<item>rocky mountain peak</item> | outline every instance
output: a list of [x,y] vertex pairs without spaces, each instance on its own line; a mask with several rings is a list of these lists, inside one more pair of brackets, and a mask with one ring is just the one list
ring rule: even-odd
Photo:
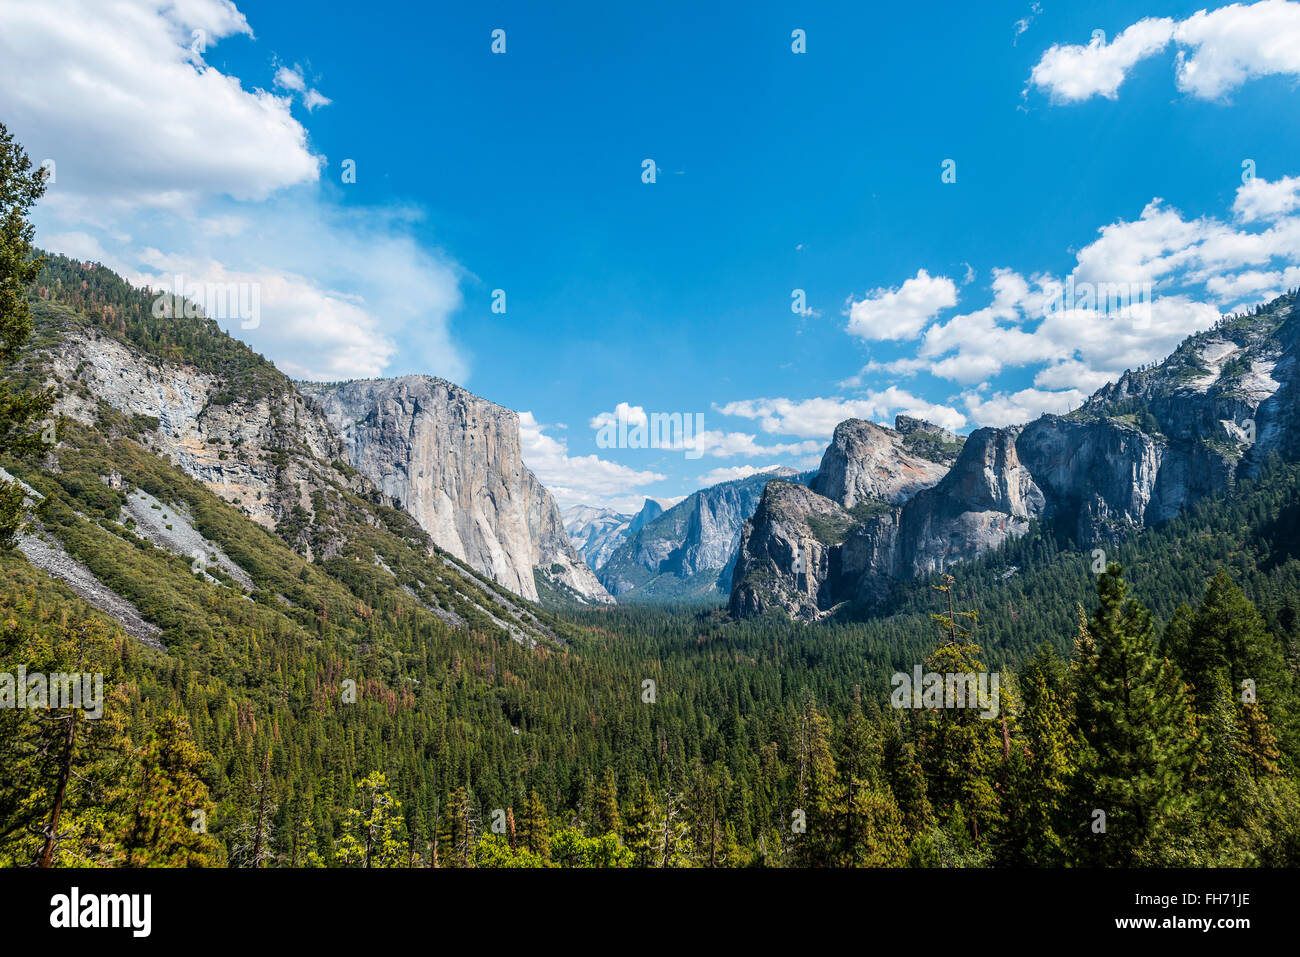
[[[924,454],[934,444],[946,444],[931,431],[914,429],[907,433],[860,419],[848,419],[838,425],[816,475],[810,483],[812,489],[850,510],[861,502],[875,500],[901,504],[922,489],[934,486],[945,473],[952,460],[944,455]],[[954,436],[951,445],[958,442]]]

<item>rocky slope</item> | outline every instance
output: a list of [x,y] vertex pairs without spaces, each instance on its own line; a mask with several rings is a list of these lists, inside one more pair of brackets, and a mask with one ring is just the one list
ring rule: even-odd
[[299,391],[316,403],[343,441],[348,462],[415,518],[437,545],[527,599],[538,600],[538,578],[544,588],[581,601],[608,603],[611,599],[570,544],[554,500],[523,462],[517,414],[439,378],[409,376],[390,380],[361,380],[338,384],[298,383]]
[[[1190,337],[1160,365],[1128,374],[1097,392],[1084,406],[1067,416],[1044,415],[1023,428],[981,429],[971,434],[943,478],[925,488],[914,464],[897,452],[901,442],[870,423],[842,422],[809,491],[796,493],[773,483],[742,537],[730,602],[735,615],[753,615],[775,610],[814,620],[844,601],[876,602],[887,595],[893,582],[938,572],[986,553],[1028,530],[1034,520],[1049,521],[1082,548],[1113,541],[1135,529],[1164,521],[1206,495],[1232,487],[1238,476],[1254,474],[1272,453],[1294,458],[1300,451],[1300,376],[1296,375],[1300,326],[1295,294],[1279,298],[1253,315],[1224,318],[1213,330]],[[930,447],[948,445],[949,437],[900,419],[898,431],[926,435]]]
[[360,477],[339,468],[344,445],[323,417],[282,376],[265,392],[233,394],[222,377],[184,363],[166,362],[92,326],[70,326],[42,354],[45,373],[60,391],[54,412],[90,426],[98,422],[100,402],[126,415],[141,417],[149,426],[142,437],[152,452],[164,456],[226,500],[241,507],[255,522],[271,530],[300,527],[303,533],[292,542],[311,558],[317,548],[323,558],[336,553],[339,543],[336,536],[313,537],[304,532],[317,521],[313,490],[331,485],[362,492]]
[[757,507],[765,486],[774,478],[793,480],[798,475],[793,469],[782,468],[698,490],[628,536],[599,571],[600,580],[613,595],[668,599],[698,597],[729,593],[732,571],[743,525]]
[[[850,419],[838,425],[817,473],[810,483],[812,490],[850,509],[863,501],[881,501],[900,505],[922,489],[935,485],[945,474],[961,444],[956,436],[929,423],[899,415],[896,429],[889,429],[864,420]],[[927,448],[920,440],[930,439],[939,452],[928,458],[923,455]]]

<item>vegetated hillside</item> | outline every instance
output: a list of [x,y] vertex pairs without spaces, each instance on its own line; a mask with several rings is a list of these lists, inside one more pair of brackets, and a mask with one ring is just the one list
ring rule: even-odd
[[[1300,863],[1300,798],[1296,797],[1295,666],[1300,619],[1300,467],[1281,461],[1112,548],[1140,601],[1152,608],[1179,676],[1159,664],[1139,614],[1112,615],[1117,578],[1102,580],[1107,602],[1082,636],[1075,603],[1098,607],[1093,558],[1045,523],[960,570],[955,609],[980,613],[937,628],[930,615],[947,607],[934,579],[906,583],[879,616],[860,622],[844,612],[814,627],[776,616],[735,623],[721,610],[620,608],[558,616],[520,608],[522,637],[498,623],[511,597],[429,549],[409,517],[326,481],[313,512],[330,523],[332,548],[299,553],[300,529],[280,537],[152,450],[154,424],[97,404],[94,424],[61,419],[58,446],[37,460],[0,462],[31,487],[39,535],[158,627],[153,647],[133,638],[18,553],[0,555],[0,669],[103,670],[109,702],[103,721],[74,723],[70,749],[59,726],[26,709],[0,709],[0,864],[34,861],[62,767],[72,769],[55,864],[415,865],[774,865],[1159,863]],[[949,709],[901,711],[888,707],[894,670],[982,670],[1004,668],[1003,724]],[[1157,711],[1100,714],[1116,648],[1129,648]],[[1112,841],[1089,843],[1080,808],[1111,807]],[[1259,682],[1259,707],[1238,706],[1214,690],[1245,675]],[[1065,650],[1082,637],[1078,668],[1032,654],[1044,643]],[[490,832],[495,810],[511,811],[517,840]],[[1212,575],[1222,568],[1241,584],[1263,617]],[[1137,805],[1123,789],[1137,774],[1146,786]],[[198,536],[206,561],[176,551]],[[1201,607],[1199,616],[1174,614],[1182,601]],[[794,811],[807,816],[806,832],[790,829]],[[192,828],[194,811],[204,811],[207,833]]]

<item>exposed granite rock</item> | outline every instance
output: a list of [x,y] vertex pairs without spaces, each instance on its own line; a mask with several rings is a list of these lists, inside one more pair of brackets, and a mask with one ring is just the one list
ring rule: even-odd
[[1017,430],[985,428],[971,433],[952,468],[935,487],[922,491],[903,507],[898,519],[897,559],[891,569],[865,569],[867,575],[879,573],[893,577],[909,577],[943,571],[958,562],[971,560],[1028,530],[1029,523],[1043,513],[1046,499],[1027,468],[1019,460],[1016,443]]
[[[739,549],[731,603],[733,614],[751,616],[778,607],[797,617],[816,619],[848,600],[875,601],[887,594],[892,581],[943,570],[955,563],[975,558],[1011,537],[1023,534],[1044,506],[1043,495],[1017,457],[1013,430],[981,429],[967,439],[955,463],[934,486],[922,489],[900,506],[888,482],[877,483],[873,497],[858,500],[849,484],[831,483],[854,502],[852,510],[810,489],[797,492],[770,484],[752,521],[746,525]],[[792,543],[805,542],[801,564]]]
[[554,595],[583,603],[596,602],[608,604],[614,601],[599,582],[593,570],[580,558],[569,539],[559,508],[550,493],[536,478],[530,470],[525,469],[525,488],[528,500],[528,528],[531,545],[530,557],[535,574]]
[[565,528],[571,542],[592,570],[599,571],[625,540],[663,513],[664,507],[655,500],[646,498],[642,507],[635,515],[622,514],[611,509],[582,505],[571,506],[561,512]]
[[544,577],[586,601],[607,602],[611,600],[570,544],[551,495],[523,463],[517,414],[437,377],[408,376],[394,379],[360,380],[339,384],[299,383],[299,389],[317,403],[342,438],[350,463],[413,516],[439,546],[526,599],[538,600],[534,568],[542,567]]
[[906,436],[929,424],[912,419],[905,420],[914,426],[906,433],[859,419],[849,419],[838,425],[816,475],[809,484],[813,490],[849,509],[864,501],[873,500],[901,504],[922,489],[935,485],[947,471],[949,463],[933,461],[911,453],[905,446]]
[[854,517],[837,503],[804,486],[780,480],[767,482],[754,516],[745,522],[734,570],[730,609],[737,616],[752,616],[778,608],[793,617],[815,619],[843,598],[840,546],[855,523]]
[[[343,456],[343,444],[324,418],[284,378],[282,388],[252,400],[228,393],[222,381],[193,367],[159,360],[91,328],[68,333],[43,359],[47,370],[61,382],[55,412],[91,425],[97,420],[97,399],[128,415],[156,418],[159,426],[144,436],[146,444],[224,499],[239,505],[254,521],[273,530],[299,507],[308,524],[316,518],[311,490],[332,483],[358,491],[357,477],[344,474],[330,464]],[[309,555],[312,550],[305,537],[296,544]]]

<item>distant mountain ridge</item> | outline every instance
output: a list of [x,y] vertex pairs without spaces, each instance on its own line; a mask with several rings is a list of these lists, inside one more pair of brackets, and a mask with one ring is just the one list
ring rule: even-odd
[[656,500],[647,498],[639,511],[634,514],[618,513],[612,509],[581,505],[571,506],[561,512],[564,526],[572,544],[593,571],[598,571],[627,537],[634,534],[664,511],[663,505]]
[[777,479],[805,481],[809,478],[785,466],[696,491],[628,535],[598,571],[598,577],[612,595],[644,600],[696,599],[725,596],[730,588],[731,572],[744,521],[752,515],[768,482]]

